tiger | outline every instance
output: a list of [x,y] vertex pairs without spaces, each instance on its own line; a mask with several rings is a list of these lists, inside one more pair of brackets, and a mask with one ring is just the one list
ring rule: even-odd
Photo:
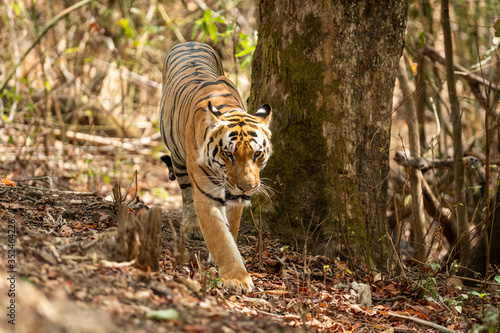
[[213,48],[204,43],[194,42],[186,42],[174,46],[167,55],[163,63],[162,92],[160,104],[160,130],[162,138],[170,154],[161,158],[167,164],[170,180],[177,180],[182,194],[183,212],[180,232],[191,238],[203,238],[209,250],[209,260],[217,265],[223,286],[243,292],[252,291],[254,285],[236,244],[243,208],[250,204],[251,196],[263,190],[264,185],[261,181],[259,173],[265,166],[272,153],[270,123],[272,110],[268,104],[264,104],[252,115],[246,112],[241,97],[234,83],[225,76],[221,60]]

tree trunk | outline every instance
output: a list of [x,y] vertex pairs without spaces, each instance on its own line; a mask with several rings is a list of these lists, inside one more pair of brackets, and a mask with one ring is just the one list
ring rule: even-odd
[[372,259],[383,260],[380,255],[381,247],[371,245],[385,235],[388,164],[393,90],[396,72],[403,47],[406,22],[407,2],[403,0],[388,1],[326,1],[306,0],[299,2],[280,0],[261,0],[259,38],[252,65],[252,92],[249,103],[249,110],[263,103],[272,104],[274,118],[272,125],[274,154],[262,174],[278,192],[271,207],[265,211],[266,220],[274,231],[298,239],[326,239],[337,233],[339,225],[346,232],[342,240],[349,246],[356,242],[361,253]]
[[470,239],[467,215],[465,195],[463,155],[460,102],[459,102],[456,88],[454,71],[453,50],[450,21],[448,0],[441,0],[441,23],[443,31],[443,36],[446,60],[446,74],[449,100],[451,107],[451,119],[453,127],[454,172],[455,186],[455,202],[458,227],[458,237],[457,248],[460,258],[460,262],[465,266],[470,256]]

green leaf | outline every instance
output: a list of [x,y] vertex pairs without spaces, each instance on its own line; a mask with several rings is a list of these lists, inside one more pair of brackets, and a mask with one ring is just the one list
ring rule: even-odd
[[494,279],[497,283],[500,283],[500,276],[495,276]]
[[436,263],[428,263],[428,265],[433,271],[440,270],[441,268],[440,264]]
[[213,22],[217,22],[219,23],[226,24],[226,22],[224,18],[220,16],[219,17],[215,17],[213,20]]
[[198,31],[201,26],[202,23],[201,20],[197,20],[195,23],[195,28],[194,26],[193,32],[191,38],[192,39],[194,39]]
[[246,55],[250,53],[254,54],[252,53],[254,52],[256,47],[254,46],[256,45],[251,45],[253,46],[248,47],[235,55],[235,57],[241,57]]
[[204,14],[203,18],[205,21],[209,21],[210,20],[212,15],[212,11],[209,9],[207,9]]
[[25,9],[24,4],[20,1],[16,1],[12,6],[13,9],[17,17],[21,16],[23,11],[25,11]]
[[212,40],[216,43],[217,43],[217,27],[214,23],[210,23],[208,26],[208,32]]
[[455,305],[455,308],[458,313],[462,313],[462,306],[460,305]]
[[67,48],[65,51],[66,54],[69,55],[70,55],[78,51],[79,47],[76,47],[72,48]]
[[130,38],[136,37],[135,36],[136,32],[130,25],[130,20],[127,18],[123,18],[119,20],[118,19],[117,24],[121,26],[123,30],[125,35]]
[[8,140],[10,144],[14,144],[13,138],[12,135],[9,135],[9,140]]
[[174,309],[169,309],[165,310],[151,311],[146,314],[146,318],[150,319],[165,320],[171,320],[178,319],[179,317],[179,313]]
[[407,195],[404,200],[404,206],[407,206],[411,198],[411,195]]
[[244,60],[241,65],[240,68],[240,70],[242,70],[247,67],[250,63],[252,59],[252,55],[248,55]]
[[425,43],[425,35],[424,31],[423,31],[419,33],[418,38],[421,46],[424,47]]

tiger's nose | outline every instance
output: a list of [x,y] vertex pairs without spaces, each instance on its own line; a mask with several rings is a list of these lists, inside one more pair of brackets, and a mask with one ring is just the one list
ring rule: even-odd
[[243,191],[243,192],[247,192],[250,191],[255,188],[255,186],[245,187],[246,186],[237,185],[239,189]]

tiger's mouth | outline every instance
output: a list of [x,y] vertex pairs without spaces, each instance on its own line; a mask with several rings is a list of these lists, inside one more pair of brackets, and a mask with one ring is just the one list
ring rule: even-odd
[[251,196],[245,195],[234,195],[232,194],[228,191],[226,191],[226,201],[238,201],[240,202],[245,201],[249,201],[251,200]]

